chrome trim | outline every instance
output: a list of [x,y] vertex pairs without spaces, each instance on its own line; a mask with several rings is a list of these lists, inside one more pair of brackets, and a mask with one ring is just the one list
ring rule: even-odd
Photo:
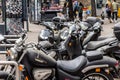
[[92,69],[98,68],[109,67],[109,65],[107,64],[103,65],[92,65],[84,68],[82,71],[84,73]]
[[15,72],[15,77],[16,75],[15,79],[16,78],[15,80],[21,80],[20,77],[19,70],[17,62],[13,61],[0,61],[0,65],[14,65],[16,67]]

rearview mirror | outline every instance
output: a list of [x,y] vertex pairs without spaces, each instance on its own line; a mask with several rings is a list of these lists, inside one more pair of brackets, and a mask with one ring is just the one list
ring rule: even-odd
[[0,35],[0,42],[4,40],[5,39],[3,35],[1,33]]

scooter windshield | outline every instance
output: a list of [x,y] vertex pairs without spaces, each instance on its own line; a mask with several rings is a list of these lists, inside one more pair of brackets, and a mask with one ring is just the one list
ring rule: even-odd
[[48,38],[51,34],[52,33],[48,30],[41,30],[40,35],[41,38],[44,39],[48,39]]

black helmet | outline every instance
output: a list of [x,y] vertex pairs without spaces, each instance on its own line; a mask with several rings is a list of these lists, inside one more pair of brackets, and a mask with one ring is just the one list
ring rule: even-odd
[[115,23],[114,30],[114,34],[116,38],[120,41],[120,22],[116,24]]

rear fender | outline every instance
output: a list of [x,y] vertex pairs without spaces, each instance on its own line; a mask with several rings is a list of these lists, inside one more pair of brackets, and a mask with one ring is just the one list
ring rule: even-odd
[[106,68],[110,66],[107,64],[104,65],[93,65],[86,67],[82,70],[82,73],[85,73],[91,70],[93,70],[99,68]]

